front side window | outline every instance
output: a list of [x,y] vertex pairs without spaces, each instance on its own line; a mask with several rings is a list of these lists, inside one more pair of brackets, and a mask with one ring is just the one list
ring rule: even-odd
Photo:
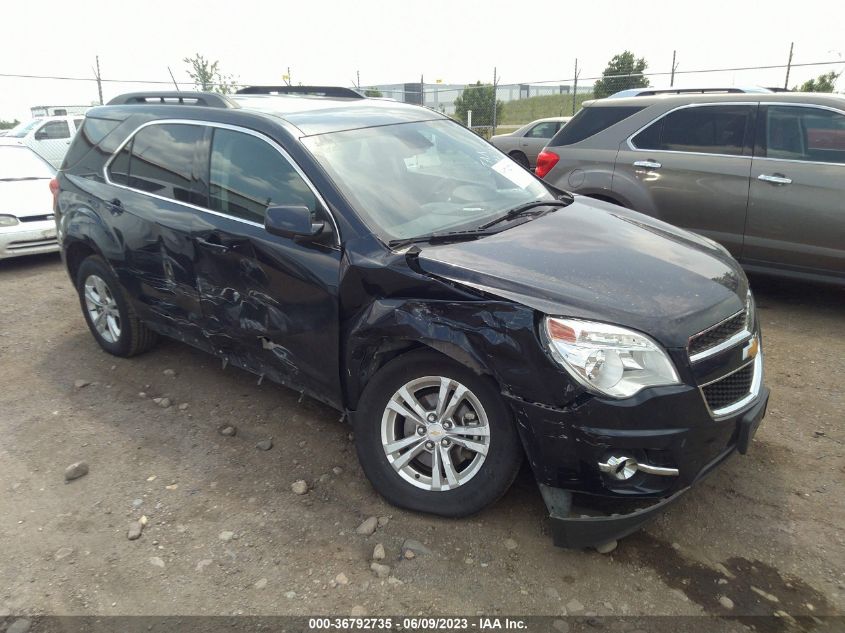
[[386,241],[408,239],[431,234],[476,228],[513,207],[538,200],[556,200],[539,180],[482,139],[450,120],[434,120],[373,127],[321,134],[304,138],[303,142],[332,178],[340,190],[371,229]]
[[35,136],[36,140],[53,140],[70,138],[70,128],[67,121],[52,121],[47,123],[37,131]]
[[570,145],[586,139],[608,128],[642,110],[644,107],[634,106],[593,106],[583,108],[564,126],[560,130],[549,143],[549,147]]
[[681,108],[670,113],[656,121],[632,138],[632,144],[639,149],[715,154],[742,155],[753,106],[747,105],[719,105]]
[[549,121],[540,123],[531,128],[524,136],[528,138],[551,138],[557,130],[557,123]]
[[194,159],[196,148],[202,137],[203,129],[200,125],[174,124],[155,124],[142,128],[112,161],[109,167],[109,177],[114,182],[181,202],[195,203],[196,199],[192,189]]
[[768,106],[766,118],[766,157],[772,158],[813,162],[845,163],[845,114],[819,108],[788,106]]
[[316,197],[291,164],[273,147],[265,141],[249,134],[220,128],[215,128],[213,134],[210,162],[210,209],[239,218],[263,224],[267,206],[305,206],[315,213],[317,209]]
[[22,138],[26,136],[35,128],[41,124],[42,120],[43,119],[37,118],[29,121],[20,123],[9,131],[6,135],[7,137],[16,138]]

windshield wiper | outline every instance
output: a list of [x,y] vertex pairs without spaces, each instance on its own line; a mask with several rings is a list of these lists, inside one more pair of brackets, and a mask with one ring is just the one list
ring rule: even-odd
[[388,246],[392,248],[400,247],[415,243],[425,242],[434,244],[452,241],[460,241],[474,239],[491,234],[490,232],[479,228],[469,230],[461,231],[434,233],[408,238],[397,239],[388,242]]
[[534,208],[546,206],[553,207],[564,207],[569,205],[571,201],[551,200],[547,201],[536,200],[519,205],[511,209],[503,215],[479,226],[476,230],[485,230],[499,223],[513,219],[526,212]]

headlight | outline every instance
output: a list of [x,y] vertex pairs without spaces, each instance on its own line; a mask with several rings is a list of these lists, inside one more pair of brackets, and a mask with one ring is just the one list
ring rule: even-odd
[[679,384],[679,377],[672,362],[661,347],[645,335],[623,328],[607,324],[582,320],[546,317],[543,326],[546,341],[553,356],[576,380],[593,392],[617,398],[631,397],[643,388],[652,386]]
[[15,216],[7,215],[0,215],[0,227],[4,227],[13,226],[18,224],[18,220]]

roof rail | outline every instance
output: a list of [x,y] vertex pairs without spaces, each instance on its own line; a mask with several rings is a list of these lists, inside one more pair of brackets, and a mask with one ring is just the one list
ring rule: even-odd
[[188,105],[221,108],[240,108],[239,104],[224,95],[209,92],[169,91],[154,91],[150,92],[138,92],[122,94],[109,101],[107,105],[157,104],[168,105]]
[[720,93],[724,94],[749,93],[768,93],[773,91],[772,89],[754,86],[744,87],[718,87],[664,88],[639,88],[623,90],[613,94],[607,98],[620,98],[642,96],[693,94],[703,94]]
[[275,95],[294,94],[335,98],[350,98],[361,99],[366,98],[362,94],[350,88],[334,86],[293,86],[283,85],[281,86],[249,86],[239,89],[235,94],[242,95]]

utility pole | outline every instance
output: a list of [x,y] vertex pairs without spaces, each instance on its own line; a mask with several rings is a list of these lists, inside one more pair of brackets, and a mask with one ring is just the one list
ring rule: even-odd
[[357,88],[360,92],[360,71],[356,71],[356,80]]
[[497,69],[498,68],[494,67],[493,82],[492,109],[492,133],[494,136],[496,132],[497,122],[497,88],[498,84],[497,73]]
[[176,90],[176,91],[180,91],[180,89],[177,83],[170,67],[168,65],[168,71],[170,75]]
[[101,78],[99,60],[98,54],[96,57],[95,55],[96,66],[96,70],[95,74],[97,83],[99,99],[100,105],[103,105],[103,99]]
[[673,54],[671,71],[670,80],[670,87],[674,87],[674,82],[675,72],[677,68],[676,61],[676,52],[677,51],[673,50]]
[[574,115],[576,111],[576,107],[577,89],[579,73],[578,64],[578,60],[576,57],[575,61],[574,80],[573,84],[572,107],[572,115]]
[[793,52],[794,42],[790,43],[790,48],[788,61],[785,80],[784,85],[784,89],[788,91],[788,85],[791,67],[793,56]]
[[425,106],[424,87],[424,79],[423,74],[421,74],[420,83],[420,101],[419,105],[424,106]]

